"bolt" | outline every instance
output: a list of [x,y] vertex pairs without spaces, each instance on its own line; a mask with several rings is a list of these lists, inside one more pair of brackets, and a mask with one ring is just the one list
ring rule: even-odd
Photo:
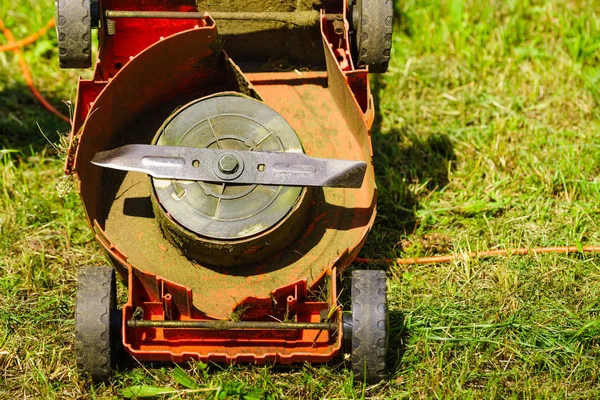
[[239,166],[238,160],[237,160],[235,156],[228,154],[226,154],[221,157],[219,161],[219,170],[224,173],[228,174],[232,174],[236,172],[238,170]]

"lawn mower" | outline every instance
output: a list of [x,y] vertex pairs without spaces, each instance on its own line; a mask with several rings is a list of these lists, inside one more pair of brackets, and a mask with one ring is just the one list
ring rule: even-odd
[[[99,48],[92,79],[79,79],[65,172],[74,175],[90,227],[112,265],[79,268],[76,307],[76,358],[79,372],[99,381],[108,378],[120,350],[140,361],[270,363],[328,362],[348,349],[355,381],[374,383],[385,377],[388,332],[385,271],[353,270],[351,282],[351,311],[342,311],[338,277],[353,263],[373,224],[376,211],[376,191],[370,135],[375,110],[369,87],[369,72],[384,72],[388,65],[392,38],[392,0],[234,1],[182,0],[56,0],[56,17],[60,64],[64,68],[89,68],[92,64],[92,32],[97,31]],[[115,270],[128,287],[127,303],[117,308]]]

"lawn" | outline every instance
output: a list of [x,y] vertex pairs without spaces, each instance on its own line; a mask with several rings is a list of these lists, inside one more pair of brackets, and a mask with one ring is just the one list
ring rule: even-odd
[[[77,376],[74,354],[75,277],[79,266],[105,262],[87,226],[79,197],[62,178],[59,137],[69,126],[41,107],[28,91],[13,53],[0,54],[0,398],[108,398],[124,394],[134,385],[149,385],[171,389],[166,398],[227,396],[247,398],[600,398],[600,255],[587,253],[530,255],[480,259],[464,258],[445,264],[388,266],[388,296],[392,331],[389,358],[391,369],[388,379],[374,386],[353,385],[351,373],[339,362],[326,365],[305,365],[292,368],[189,364],[180,369],[172,364],[138,364],[116,373],[111,381],[96,385]],[[373,93],[380,108],[372,134],[378,187],[378,217],[361,255],[369,258],[426,256],[519,247],[600,245],[600,4],[597,0],[565,1],[520,1],[402,0],[396,3],[397,19],[389,73],[373,77]],[[39,90],[65,114],[74,96],[78,71],[60,71],[54,31],[23,50]],[[52,2],[0,0],[0,17],[19,39],[41,28],[53,14]]]

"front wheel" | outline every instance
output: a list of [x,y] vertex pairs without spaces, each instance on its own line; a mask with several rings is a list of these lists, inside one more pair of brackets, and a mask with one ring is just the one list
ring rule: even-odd
[[112,366],[116,357],[116,350],[120,342],[120,321],[119,314],[116,308],[116,283],[114,269],[108,266],[89,266],[80,269],[77,280],[78,287],[77,291],[75,331],[76,337],[75,348],[78,372],[82,375],[89,374],[95,382],[107,380],[110,376]]
[[352,272],[352,285],[351,289],[352,307],[352,345],[351,362],[355,381],[372,384],[380,381],[386,376],[386,358],[389,326],[387,309],[386,290],[386,275],[384,271],[358,270]]

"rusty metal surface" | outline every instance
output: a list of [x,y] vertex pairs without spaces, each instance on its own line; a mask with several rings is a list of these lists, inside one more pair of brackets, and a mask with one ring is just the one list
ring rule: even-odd
[[[112,19],[127,18],[156,19],[196,19],[203,18],[208,13],[214,20],[247,21],[272,21],[286,23],[300,27],[309,27],[318,24],[319,20],[319,11],[275,12],[228,12],[216,11],[194,12],[162,11],[143,11],[133,10],[129,11],[107,10],[105,13],[106,18]],[[328,17],[332,20],[336,17],[332,15]]]
[[[320,41],[319,24],[293,25],[286,22],[270,21],[242,21],[221,20],[218,25],[225,49],[234,59],[251,63],[269,64],[278,70],[292,66],[307,66],[323,68],[324,64],[323,50]],[[207,10],[214,12],[234,13],[241,12],[287,12],[298,13],[324,9],[332,13],[338,13],[339,1],[325,0],[247,0],[243,1],[233,0],[196,0],[197,11],[203,12]]]
[[[134,59],[129,68],[123,68],[104,88],[92,104],[87,118],[80,131],[72,135],[72,141],[77,143],[73,166],[80,180],[80,191],[90,220],[99,219],[103,212],[101,182],[102,172],[100,168],[89,163],[98,150],[110,148],[115,141],[119,141],[123,134],[121,130],[128,122],[143,115],[147,110],[176,98],[195,97],[209,81],[211,88],[220,85],[226,86],[228,69],[223,55],[214,43],[217,28],[213,25],[208,27],[200,27],[175,35],[180,45],[175,48],[170,48],[166,41],[159,41]],[[147,82],[154,82],[150,86]],[[195,54],[194,58],[188,55]]]
[[153,320],[141,320],[131,319],[127,321],[127,327],[136,329],[151,328],[180,329],[226,330],[299,330],[303,329],[310,330],[326,330],[333,331],[338,329],[338,324],[333,322],[274,322],[252,321],[229,321],[221,320],[199,321],[173,321],[165,320],[161,321]]

